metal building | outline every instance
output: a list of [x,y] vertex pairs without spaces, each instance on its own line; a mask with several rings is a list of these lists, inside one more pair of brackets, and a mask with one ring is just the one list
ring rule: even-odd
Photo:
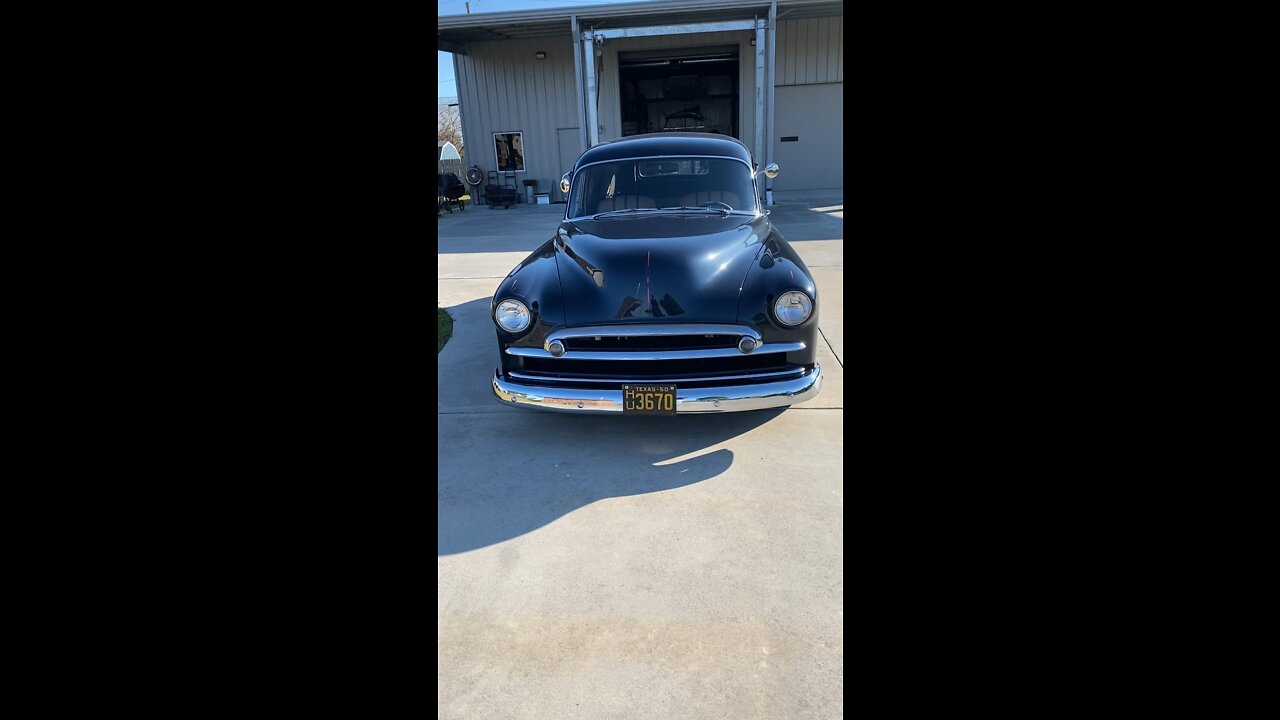
[[776,161],[783,171],[773,182],[773,190],[843,189],[843,4],[829,0],[658,0],[654,2],[439,17],[438,50],[453,53],[467,163],[512,179],[519,190],[523,180],[536,180],[538,192],[551,192],[553,201],[562,200],[557,181],[585,149],[604,141],[641,133],[684,130],[722,133],[743,140],[761,166]]

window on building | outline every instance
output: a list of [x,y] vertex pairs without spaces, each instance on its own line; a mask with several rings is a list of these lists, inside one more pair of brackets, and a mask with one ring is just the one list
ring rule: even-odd
[[525,171],[524,151],[522,137],[522,132],[505,132],[494,134],[497,171],[508,171],[521,172]]

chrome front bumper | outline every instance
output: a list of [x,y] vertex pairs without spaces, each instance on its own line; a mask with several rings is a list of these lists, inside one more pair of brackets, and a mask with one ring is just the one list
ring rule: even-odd
[[[817,396],[821,385],[821,368],[816,363],[811,371],[802,377],[781,381],[736,386],[718,387],[682,388],[677,380],[677,413],[712,413],[745,411],[787,406],[807,401]],[[561,388],[509,382],[502,377],[499,368],[491,382],[495,397],[504,404],[542,410],[584,413],[622,413],[622,390]]]

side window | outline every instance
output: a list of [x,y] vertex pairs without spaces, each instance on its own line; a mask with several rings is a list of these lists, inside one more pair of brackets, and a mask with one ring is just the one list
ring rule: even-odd
[[616,183],[616,174],[599,169],[601,165],[583,172],[578,176],[584,178],[578,190],[581,196],[578,206],[579,212],[586,214],[593,213],[600,202],[613,197],[615,193]]

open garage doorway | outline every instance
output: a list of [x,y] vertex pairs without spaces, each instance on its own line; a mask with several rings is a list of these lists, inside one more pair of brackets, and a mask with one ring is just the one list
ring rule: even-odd
[[621,97],[621,133],[623,137],[650,132],[701,132],[722,134],[741,139],[739,111],[739,59],[737,45],[694,49],[620,52],[618,56]]

